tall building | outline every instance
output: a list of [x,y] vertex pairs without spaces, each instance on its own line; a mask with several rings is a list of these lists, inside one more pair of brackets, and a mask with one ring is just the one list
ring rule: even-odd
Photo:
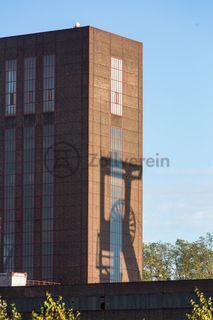
[[138,42],[91,27],[80,27],[71,29],[2,38],[0,40],[0,219],[1,223],[0,264],[0,272],[20,271],[27,272],[30,279],[49,280],[65,283],[85,283],[139,281],[142,276],[142,170],[141,166],[142,150],[142,44]]

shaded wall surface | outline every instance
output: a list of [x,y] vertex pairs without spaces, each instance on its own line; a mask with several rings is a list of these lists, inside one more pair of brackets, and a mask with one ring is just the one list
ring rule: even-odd
[[[0,272],[27,271],[30,279],[49,280],[67,283],[87,283],[87,206],[88,148],[87,144],[88,136],[88,63],[89,59],[88,46],[88,28],[79,28],[4,38],[0,38],[0,171],[0,222],[2,229],[0,240]],[[16,112],[8,114],[5,112],[7,96],[6,92],[8,85],[5,79],[5,71],[8,61],[16,61],[16,73],[13,77],[16,81],[16,94],[10,99],[16,100]],[[30,89],[35,101],[33,111],[25,113],[26,88],[26,76],[25,63],[28,58],[35,59],[35,87]],[[7,148],[6,143],[6,134],[9,130],[14,132],[15,156],[13,156],[14,167],[12,172],[10,161],[5,156]],[[49,79],[47,86],[54,87],[54,93],[49,89],[47,98],[52,104],[52,108],[45,108],[44,99],[45,78],[44,74],[45,70]],[[34,133],[31,137],[31,153],[25,141],[26,131],[29,127]],[[45,68],[45,58],[54,60],[54,77],[49,68]],[[8,184],[13,187],[13,198],[8,196]],[[34,189],[29,196],[25,191],[25,186]],[[32,172],[27,168],[28,162],[30,167]],[[13,78],[10,72],[8,79]],[[32,102],[32,96],[28,100]],[[4,165],[8,167],[7,172]]]
[[62,295],[67,307],[70,307],[81,312],[81,319],[115,319],[172,320],[184,320],[186,312],[190,312],[191,307],[189,302],[191,298],[195,297],[194,292],[196,286],[208,296],[213,297],[213,279],[211,280],[171,281],[131,283],[109,284],[103,284],[63,286],[18,287],[16,288],[0,288],[0,295],[6,299],[10,303],[16,303],[19,310],[24,314],[26,319],[29,319],[29,314],[32,309],[39,310],[45,296],[45,292],[50,292],[54,296]]

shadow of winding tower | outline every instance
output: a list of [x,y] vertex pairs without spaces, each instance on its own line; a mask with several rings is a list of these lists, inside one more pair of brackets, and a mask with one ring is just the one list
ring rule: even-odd
[[[136,229],[137,228],[135,214],[133,209],[131,206],[131,202],[132,182],[135,180],[140,180],[142,176],[142,165],[134,164],[122,161],[122,165],[120,166],[121,174],[119,175],[123,185],[124,190],[123,195],[124,199],[118,199],[110,209],[110,218],[106,219],[105,211],[106,205],[106,178],[117,174],[115,170],[119,170],[119,161],[116,167],[116,160],[113,166],[111,165],[112,159],[107,157],[101,157],[100,176],[100,206],[101,210],[100,225],[100,232],[97,237],[98,245],[97,243],[96,265],[100,272],[100,282],[112,282],[111,272],[112,274],[114,268],[119,268],[120,276],[118,279],[122,280],[121,253],[123,254],[129,281],[141,281],[141,276],[136,255],[134,248],[134,244]],[[112,225],[117,223],[121,219],[121,227],[116,229],[119,233],[117,242],[121,244],[119,253],[113,252],[111,244],[112,240],[111,234],[112,230]]]

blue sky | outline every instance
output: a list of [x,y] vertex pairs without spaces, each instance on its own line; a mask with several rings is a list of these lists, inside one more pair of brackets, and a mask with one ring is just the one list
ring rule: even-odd
[[18,0],[6,1],[0,0],[0,37],[41,31],[45,31],[72,27],[76,21],[80,21],[82,25],[90,25],[144,42],[144,157],[155,157],[157,152],[161,156],[170,158],[170,168],[154,168],[144,167],[144,242],[159,241],[166,241],[173,242],[178,238],[193,241],[207,232],[212,232],[213,226],[213,153],[212,148],[213,126],[213,27],[213,0],[166,0],[100,1],[44,0]]

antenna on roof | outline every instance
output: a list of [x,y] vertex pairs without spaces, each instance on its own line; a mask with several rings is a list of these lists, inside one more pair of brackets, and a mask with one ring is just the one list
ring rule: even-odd
[[79,28],[81,26],[80,23],[81,22],[76,22],[74,26],[74,28]]

